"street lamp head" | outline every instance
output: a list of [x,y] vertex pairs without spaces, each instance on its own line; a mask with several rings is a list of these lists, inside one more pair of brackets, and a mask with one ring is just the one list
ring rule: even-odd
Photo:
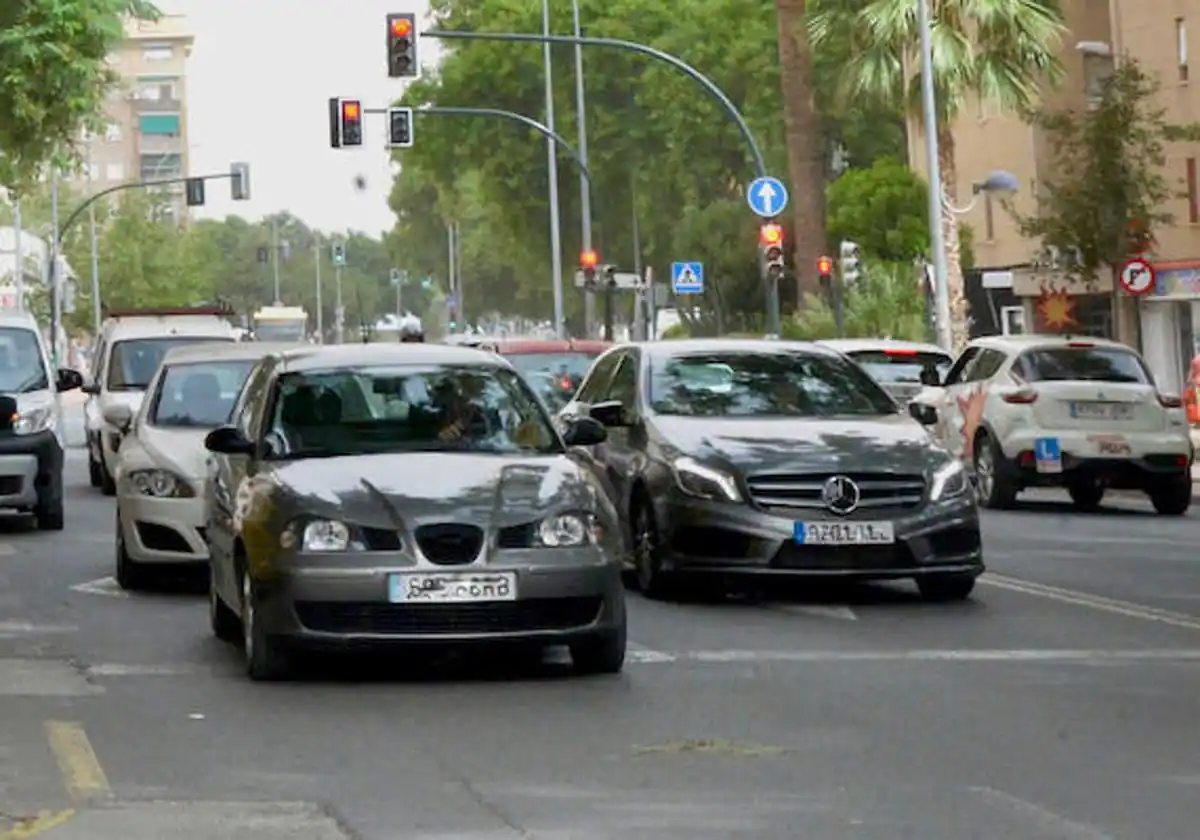
[[1009,197],[1019,191],[1020,181],[1016,176],[1006,170],[994,170],[986,177],[984,181],[974,185],[973,192],[977,194],[981,193],[998,194],[1002,197]]

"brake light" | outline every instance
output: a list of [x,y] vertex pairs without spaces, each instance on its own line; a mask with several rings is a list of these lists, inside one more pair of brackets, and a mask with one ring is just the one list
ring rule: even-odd
[[570,389],[572,386],[572,381],[568,378],[563,378],[560,382],[560,387],[563,389]]
[[1006,403],[1012,404],[1027,405],[1036,402],[1039,396],[1036,390],[1029,388],[1023,388],[1017,391],[1003,395],[1002,398]]
[[884,349],[883,354],[890,356],[917,356],[919,351],[911,349]]
[[1170,409],[1176,409],[1183,408],[1183,402],[1180,397],[1172,395],[1165,395],[1160,393],[1156,393],[1157,399],[1159,403],[1163,408]]
[[1095,347],[1094,343],[1090,342],[1068,342],[1066,346],[1073,349],[1090,349]]

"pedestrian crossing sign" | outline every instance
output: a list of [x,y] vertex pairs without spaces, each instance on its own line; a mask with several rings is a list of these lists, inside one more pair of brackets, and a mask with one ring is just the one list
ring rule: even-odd
[[704,278],[703,263],[696,261],[672,262],[671,276],[672,280],[672,289],[675,294],[701,294],[704,290]]

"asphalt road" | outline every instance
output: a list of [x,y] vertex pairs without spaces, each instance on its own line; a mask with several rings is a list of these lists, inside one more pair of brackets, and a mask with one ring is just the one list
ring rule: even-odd
[[241,677],[235,652],[209,637],[203,598],[185,581],[151,596],[119,597],[111,583],[113,503],[87,487],[82,451],[69,460],[68,529],[59,535],[29,532],[16,520],[0,520],[0,812],[0,840],[37,836],[52,840],[335,840],[611,840],[741,838],[828,840],[961,840],[965,838],[1189,840],[1200,817],[1200,568],[1196,519],[1157,519],[1138,502],[1086,517],[1046,502],[986,519],[989,574],[972,603],[924,605],[904,586],[761,600],[665,605],[631,599],[632,661],[620,677],[579,679],[552,663],[507,670],[493,661],[421,664],[398,659],[322,666],[309,681],[257,686]]

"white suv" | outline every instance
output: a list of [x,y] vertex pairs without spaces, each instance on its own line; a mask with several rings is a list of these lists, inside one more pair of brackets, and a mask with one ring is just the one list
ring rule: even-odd
[[983,337],[970,343],[939,385],[924,388],[909,409],[944,444],[973,467],[980,504],[992,508],[1008,508],[1023,489],[1034,487],[1063,487],[1079,509],[1096,509],[1108,488],[1143,490],[1161,515],[1183,515],[1190,507],[1192,495],[1191,466],[1194,455],[1186,417],[1180,398],[1159,392],[1143,359],[1131,348],[1109,340],[1045,335]]

